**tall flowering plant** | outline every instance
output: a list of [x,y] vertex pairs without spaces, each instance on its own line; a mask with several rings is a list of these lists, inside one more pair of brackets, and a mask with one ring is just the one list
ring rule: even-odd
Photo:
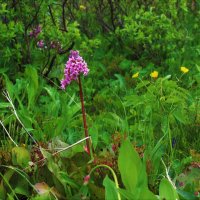
[[[64,73],[64,77],[61,81],[61,88],[64,89],[74,80],[77,80],[79,85],[79,90],[81,105],[82,109],[83,125],[84,125],[85,137],[87,137],[89,136],[88,131],[86,117],[84,105],[83,93],[80,75],[82,74],[85,76],[88,74],[89,70],[87,66],[87,64],[84,60],[79,54],[79,51],[72,51],[74,50],[70,51],[70,55],[68,60],[65,66]],[[87,151],[90,155],[90,145],[89,140],[86,140],[87,150]]]

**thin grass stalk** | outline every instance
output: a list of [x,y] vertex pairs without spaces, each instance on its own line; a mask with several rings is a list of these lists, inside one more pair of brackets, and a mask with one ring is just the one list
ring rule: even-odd
[[16,142],[14,141],[9,133],[5,127],[1,120],[0,119],[0,123],[4,129],[7,134],[9,138],[15,145],[16,146],[18,146]]

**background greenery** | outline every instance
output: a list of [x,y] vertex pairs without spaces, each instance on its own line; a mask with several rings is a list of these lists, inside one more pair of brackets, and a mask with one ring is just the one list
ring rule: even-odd
[[[60,81],[63,77],[64,67],[71,49],[78,50],[86,61],[90,70],[88,76],[82,79],[89,132],[91,136],[95,152],[94,156],[98,164],[116,161],[111,167],[115,170],[120,181],[120,187],[126,186],[125,182],[119,178],[123,170],[119,171],[117,162],[118,154],[118,147],[124,138],[128,137],[140,155],[147,169],[148,185],[153,194],[158,194],[161,177],[166,173],[161,161],[161,157],[170,169],[169,173],[177,187],[181,199],[195,199],[195,194],[200,190],[199,175],[199,167],[200,157],[199,153],[200,95],[199,85],[200,81],[200,22],[200,3],[195,0],[148,1],[136,0],[98,0],[78,1],[68,0],[59,1],[47,0],[0,1],[0,86],[1,90],[0,99],[0,118],[13,140],[21,147],[16,148],[2,127],[0,136],[1,140],[0,152],[1,176],[0,194],[2,199],[23,198],[37,199],[41,198],[31,185],[44,182],[47,189],[55,187],[57,192],[49,192],[45,198],[59,198],[80,199],[81,195],[91,199],[104,197],[104,188],[101,184],[107,172],[104,171],[93,177],[94,181],[87,189],[81,187],[83,178],[94,164],[86,164],[90,160],[83,148],[83,144],[79,145],[56,159],[36,147],[29,134],[45,149],[51,149],[51,153],[57,148],[65,147],[76,142],[84,136],[78,90],[78,85],[75,80],[64,92],[60,88]],[[35,161],[43,156],[47,158],[49,164],[37,167],[34,172],[21,175],[7,167],[11,165],[23,170],[30,160]],[[13,113],[13,108],[3,94],[3,90],[9,94],[17,113]],[[41,31],[37,37],[31,37],[30,33],[40,25]],[[152,78],[149,74],[155,70],[159,72],[158,78]],[[181,66],[187,67],[190,71],[185,74],[179,70]],[[37,43],[43,39],[44,45],[41,49]],[[110,186],[109,180],[105,178],[104,186]],[[132,78],[133,74],[139,72],[139,77]],[[49,174],[53,174],[54,180],[49,179]],[[19,176],[19,183],[12,182]],[[195,169],[188,173],[187,168]],[[113,152],[113,144],[117,150]],[[134,199],[140,198],[136,195]],[[39,176],[44,173],[44,177]]]

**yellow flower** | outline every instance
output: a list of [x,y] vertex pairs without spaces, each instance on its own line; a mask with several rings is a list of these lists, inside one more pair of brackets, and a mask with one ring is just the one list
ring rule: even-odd
[[139,72],[138,72],[134,74],[133,73],[132,78],[137,78],[139,76]]
[[157,78],[158,76],[158,71],[154,71],[149,75],[153,78]]
[[80,10],[85,10],[87,8],[83,5],[81,5],[79,6]]
[[180,69],[184,74],[189,72],[189,69],[185,67],[182,66]]

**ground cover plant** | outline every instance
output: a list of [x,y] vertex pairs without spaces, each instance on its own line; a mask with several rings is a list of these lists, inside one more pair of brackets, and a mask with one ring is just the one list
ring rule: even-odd
[[200,25],[199,21],[200,13],[200,2],[195,0],[151,1],[136,0],[132,1],[104,0],[100,1],[92,0],[64,0],[60,1],[48,0],[12,0],[4,1],[0,0],[0,141],[0,200],[27,199],[35,200],[64,199],[77,200],[81,199],[134,200],[150,199],[171,200],[180,199],[195,200],[200,198],[200,65],[199,57],[200,53]]

